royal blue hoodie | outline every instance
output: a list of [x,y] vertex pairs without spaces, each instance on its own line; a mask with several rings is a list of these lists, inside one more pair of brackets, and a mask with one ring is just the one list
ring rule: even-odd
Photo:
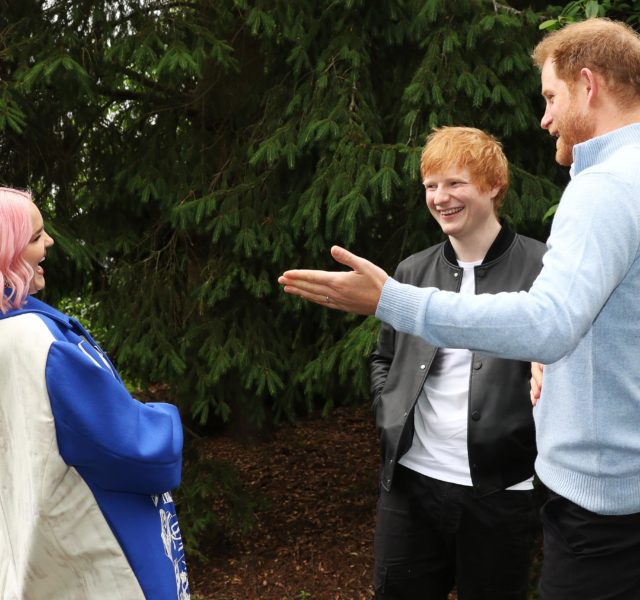
[[170,491],[180,483],[183,436],[177,407],[163,403],[144,404],[132,398],[109,359],[79,322],[31,297],[23,308],[0,314],[0,587],[3,599],[92,600],[130,600],[146,598],[152,600],[187,600],[190,596],[181,535]]

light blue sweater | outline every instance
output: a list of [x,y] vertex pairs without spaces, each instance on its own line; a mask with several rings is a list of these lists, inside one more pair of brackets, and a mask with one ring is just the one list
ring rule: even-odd
[[554,219],[541,272],[529,292],[470,296],[401,284],[390,278],[383,289],[376,315],[397,330],[421,336],[436,346],[467,348],[502,357],[546,363],[542,396],[534,411],[537,433],[538,455],[535,467],[539,477],[549,488],[588,510],[603,514],[628,514],[640,511],[640,124],[634,124],[574,146],[573,178],[564,193]]

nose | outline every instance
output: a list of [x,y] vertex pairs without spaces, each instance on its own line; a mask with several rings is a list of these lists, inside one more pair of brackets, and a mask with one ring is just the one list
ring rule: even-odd
[[54,240],[49,234],[45,234],[46,236],[45,243],[45,247],[47,247],[47,248],[51,246],[55,243]]
[[438,185],[435,191],[434,196],[434,204],[442,204],[447,200],[449,195],[446,189],[442,186]]
[[549,111],[548,107],[547,107],[541,119],[540,124],[542,129],[548,130],[552,122],[552,118]]

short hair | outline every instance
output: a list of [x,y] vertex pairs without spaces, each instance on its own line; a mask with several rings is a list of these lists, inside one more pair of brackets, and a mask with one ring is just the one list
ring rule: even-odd
[[458,127],[448,126],[436,128],[428,136],[422,153],[420,167],[423,180],[430,173],[440,172],[453,166],[468,169],[474,184],[483,191],[498,187],[498,192],[493,201],[496,215],[504,200],[509,186],[509,170],[508,161],[503,151],[501,143],[493,136],[479,129],[468,127]]
[[592,18],[584,21],[570,24],[545,36],[532,51],[532,59],[540,70],[549,58],[554,63],[556,76],[571,86],[579,79],[581,68],[588,68],[601,76],[612,95],[624,107],[640,99],[640,36],[627,24],[605,18]]
[[0,288],[3,292],[0,298],[0,309],[4,314],[11,308],[18,308],[22,306],[29,293],[29,286],[34,274],[32,269],[22,257],[23,252],[29,243],[32,235],[32,219],[30,209],[31,195],[27,192],[11,188],[0,187]]

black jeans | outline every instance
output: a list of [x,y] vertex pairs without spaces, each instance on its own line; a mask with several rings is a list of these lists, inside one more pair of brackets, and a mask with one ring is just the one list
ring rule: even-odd
[[377,600],[444,600],[457,583],[459,600],[526,600],[530,565],[537,520],[533,491],[501,491],[482,497],[477,496],[473,488],[444,482],[427,477],[398,465],[391,492],[380,491],[374,549],[375,557],[374,584]]
[[593,513],[550,491],[542,512],[544,538],[544,559],[540,583],[540,600],[640,600],[640,513],[625,515],[602,515]]

